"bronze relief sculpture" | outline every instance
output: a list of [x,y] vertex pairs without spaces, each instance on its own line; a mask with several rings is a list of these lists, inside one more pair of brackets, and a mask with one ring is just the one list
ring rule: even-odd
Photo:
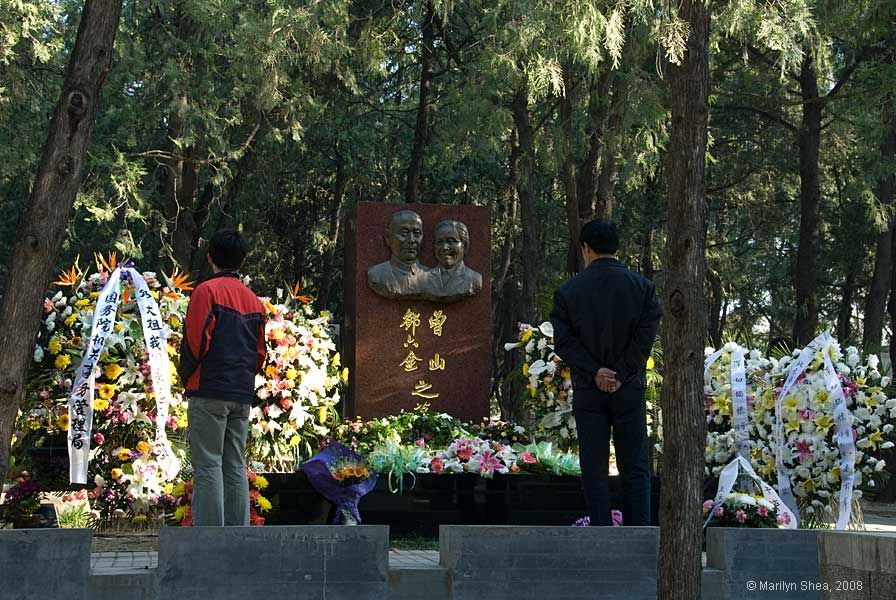
[[443,220],[436,226],[434,248],[438,264],[433,269],[418,262],[423,239],[423,221],[415,211],[404,210],[394,213],[386,229],[385,241],[390,250],[390,259],[369,268],[367,274],[369,287],[380,296],[391,299],[419,299],[445,303],[456,302],[479,293],[482,287],[482,275],[463,264],[469,248],[469,235],[467,227],[459,221]]

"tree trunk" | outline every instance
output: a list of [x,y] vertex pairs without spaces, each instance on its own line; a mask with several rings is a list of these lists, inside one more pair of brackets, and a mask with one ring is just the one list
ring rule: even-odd
[[721,348],[722,342],[722,324],[724,305],[723,287],[721,277],[711,268],[707,267],[706,272],[707,281],[709,288],[708,301],[708,334],[714,348]]
[[348,182],[344,167],[344,160],[341,155],[337,155],[336,173],[332,205],[328,227],[328,238],[330,242],[323,261],[320,290],[317,300],[319,309],[326,310],[329,306],[336,275],[336,256],[340,240],[340,227],[343,220],[345,192]]
[[569,245],[567,260],[567,272],[572,273],[578,273],[583,268],[583,259],[579,246],[579,236],[581,225],[579,214],[579,206],[574,148],[574,136],[572,123],[573,101],[573,86],[571,70],[572,66],[568,64],[563,67],[564,94],[560,99],[561,143],[563,158],[563,179],[565,195],[565,203]]
[[837,327],[837,339],[844,346],[848,345],[852,336],[852,329],[851,325],[852,313],[855,291],[855,272],[850,271],[847,276],[843,286],[843,290],[840,307],[838,312]]
[[[865,302],[863,334],[863,347],[867,353],[878,353],[881,349],[884,313],[887,295],[891,285],[891,272],[893,268],[893,255],[894,219],[890,212],[896,187],[896,176],[892,171],[879,178],[878,199],[887,210],[888,228],[879,235],[876,247],[876,256],[873,274]],[[881,164],[892,165],[896,159],[896,118],[894,118],[894,101],[891,93],[884,100],[882,108],[882,121],[884,134],[881,145]]]
[[513,101],[513,115],[519,147],[519,156],[517,177],[515,182],[521,210],[523,279],[521,308],[525,319],[536,322],[540,316],[538,312],[537,293],[540,277],[539,267],[541,260],[537,234],[538,224],[535,211],[534,172],[534,159],[533,136],[528,108],[528,96],[524,87],[516,92]]
[[431,91],[433,76],[434,31],[435,10],[433,0],[427,0],[421,34],[421,71],[418,108],[413,148],[408,169],[405,199],[408,204],[418,202],[418,191],[424,156],[424,150],[429,137],[429,98]]
[[705,166],[709,81],[707,54],[709,18],[704,0],[681,0],[678,4],[678,16],[691,25],[686,54],[681,65],[668,65],[667,72],[671,93],[671,131],[667,169],[668,190],[667,235],[663,264],[664,279],[662,337],[665,364],[661,401],[665,439],[659,521],[661,525],[659,560],[658,596],[660,600],[699,600],[702,570],[701,561],[705,428],[702,361],[707,325],[704,294],[705,266]]
[[24,391],[25,377],[32,357],[44,299],[80,184],[82,168],[96,116],[102,88],[111,65],[113,45],[121,13],[121,0],[86,0],[73,50],[69,60],[61,93],[50,121],[48,135],[25,213],[20,223],[13,249],[7,289],[0,307],[0,384],[0,482],[8,471],[10,442],[17,412]]
[[595,217],[605,219],[611,219],[613,214],[614,193],[618,177],[618,153],[622,132],[623,122],[627,105],[627,87],[624,81],[617,74],[613,79],[613,96],[606,125],[603,156],[597,183],[595,203]]
[[609,97],[613,81],[613,76],[611,70],[607,68],[591,86],[589,92],[588,118],[589,124],[589,151],[580,170],[578,195],[579,205],[579,218],[583,223],[592,219],[595,215],[599,175],[601,171],[605,146],[606,128],[610,102]]
[[802,120],[798,133],[800,180],[800,215],[799,238],[794,278],[796,311],[793,334],[794,342],[797,346],[804,346],[814,338],[818,323],[818,315],[816,294],[820,190],[819,185],[819,153],[822,110],[813,55],[810,49],[806,47],[800,75],[800,86],[802,97]]

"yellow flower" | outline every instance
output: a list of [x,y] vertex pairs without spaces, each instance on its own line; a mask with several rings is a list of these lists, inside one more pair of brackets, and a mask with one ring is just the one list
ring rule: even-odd
[[526,362],[526,364],[524,364],[522,368],[522,372],[525,377],[528,377],[529,375],[529,366]]
[[169,320],[169,325],[170,323],[171,328],[175,330],[180,329],[181,325],[181,321],[180,320],[176,315],[172,315]]
[[294,368],[291,367],[287,369],[286,374],[287,379],[292,380],[293,380],[297,377],[298,373]]
[[107,400],[112,398],[116,392],[116,387],[112,384],[104,384],[97,385],[97,392],[100,397]]
[[96,398],[93,402],[93,409],[96,411],[105,411],[109,406],[109,401],[101,398]]
[[71,362],[71,357],[67,354],[60,354],[55,358],[54,365],[59,369],[63,369],[63,370],[69,366]]
[[346,383],[348,379],[349,375],[349,371],[347,367],[342,370],[341,379],[344,383]]
[[175,509],[174,517],[176,521],[183,521],[186,517],[190,508],[190,505],[182,505]]
[[275,366],[274,365],[270,365],[266,368],[265,373],[267,377],[268,378],[272,378],[276,375],[277,371]]
[[37,430],[41,428],[41,424],[39,421],[33,420],[35,421],[29,421],[28,426],[31,430]]
[[267,479],[260,475],[257,475],[255,480],[254,487],[258,489],[258,490],[262,490],[268,487],[269,483]]
[[826,435],[834,423],[833,418],[829,415],[824,415],[819,417],[814,420],[815,426],[817,431]]
[[337,368],[341,366],[341,357],[339,353],[336,353],[332,356],[331,361],[331,365],[335,368]]
[[271,502],[263,496],[259,496],[257,500],[257,504],[260,512],[266,512],[272,508]]
[[147,523],[147,516],[144,514],[138,514],[140,515],[135,515],[132,519],[132,524],[138,525]]
[[185,491],[185,487],[183,482],[176,484],[170,494],[176,497],[184,496]]
[[149,444],[145,441],[141,440],[136,445],[137,451],[144,455],[149,453],[151,448]]
[[119,468],[113,468],[110,474],[111,474],[112,479],[117,480],[123,475],[123,471]]
[[67,430],[69,426],[69,413],[63,413],[58,416],[56,420],[56,427],[61,430]]
[[327,415],[327,410],[325,406],[323,406],[319,408],[318,413],[318,419],[321,424],[325,423]]
[[188,423],[187,413],[183,413],[178,419],[178,426],[179,428],[183,428],[187,427]]
[[89,304],[90,300],[87,298],[83,298],[81,299],[80,299],[75,302],[75,306],[80,307],[78,308],[83,307]]
[[64,321],[65,325],[69,327],[71,327],[78,317],[78,313],[73,313],[67,317]]
[[83,341],[81,337],[80,336],[76,336],[71,338],[70,342],[72,346],[73,347],[78,348],[82,346]]
[[103,371],[106,378],[112,381],[116,380],[120,375],[123,371],[120,365],[116,363],[105,366],[104,371]]
[[164,484],[163,489],[164,493],[171,496],[174,489],[174,485],[171,482]]
[[299,436],[295,435],[290,439],[289,443],[291,447],[297,447],[300,443],[301,441]]
[[127,448],[121,448],[118,452],[117,457],[120,461],[124,462],[130,459],[131,450]]
[[532,338],[534,330],[528,329],[530,330],[527,330],[522,334],[520,338],[522,342],[527,342]]
[[51,354],[55,355],[59,353],[62,349],[62,345],[58,338],[54,336],[51,340],[48,345],[48,349]]
[[99,297],[100,293],[98,292],[91,292],[88,296],[92,299],[96,299]]
[[652,356],[647,359],[647,361],[646,366],[647,370],[653,370],[655,367],[655,362]]

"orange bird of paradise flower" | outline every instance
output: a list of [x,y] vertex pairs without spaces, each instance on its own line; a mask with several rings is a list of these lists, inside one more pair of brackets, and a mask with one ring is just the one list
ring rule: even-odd
[[307,295],[299,295],[301,288],[301,283],[297,281],[291,290],[291,295],[292,299],[297,300],[304,304],[310,304],[312,301],[311,297]]
[[190,280],[190,274],[181,272],[176,268],[172,273],[169,279],[174,287],[182,291],[190,291],[194,289],[195,283],[194,281]]
[[76,287],[79,282],[81,272],[78,264],[79,256],[75,261],[70,270],[63,270],[59,275],[59,279],[52,283],[55,285]]
[[111,272],[114,271],[118,264],[117,259],[117,252],[111,252],[105,257],[100,253],[94,253],[96,265],[99,271],[107,271]]

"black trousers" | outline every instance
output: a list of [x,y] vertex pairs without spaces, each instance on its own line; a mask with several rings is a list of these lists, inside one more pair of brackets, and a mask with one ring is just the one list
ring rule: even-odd
[[623,502],[621,508],[625,525],[650,526],[650,474],[644,390],[641,386],[623,385],[616,393],[608,394],[596,389],[577,389],[574,393],[574,411],[579,441],[583,492],[593,525],[612,525],[608,481],[610,435],[612,431],[617,463],[623,487]]

